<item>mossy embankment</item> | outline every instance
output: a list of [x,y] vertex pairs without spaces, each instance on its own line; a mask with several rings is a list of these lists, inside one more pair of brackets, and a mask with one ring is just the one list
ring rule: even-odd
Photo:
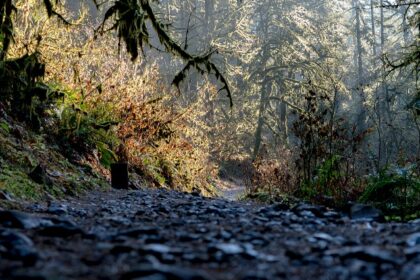
[[3,111],[0,123],[0,191],[13,199],[19,199],[36,201],[43,200],[53,197],[57,198],[61,198],[67,195],[76,195],[81,193],[86,190],[97,188],[108,188],[107,176],[104,169],[100,168],[94,157],[88,158],[80,157],[76,160],[71,161],[62,154],[60,146],[50,141],[49,136],[40,132],[35,132],[27,128],[24,124],[17,122],[11,118]]

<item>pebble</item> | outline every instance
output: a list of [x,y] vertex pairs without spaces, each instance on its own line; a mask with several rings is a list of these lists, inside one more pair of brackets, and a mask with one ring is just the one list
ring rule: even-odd
[[23,262],[24,266],[34,265],[39,257],[37,252],[31,239],[25,235],[19,232],[6,230],[0,233],[0,245],[4,250],[0,250],[0,254],[3,258],[21,261]]
[[350,217],[354,220],[365,221],[369,221],[384,222],[385,218],[382,212],[379,210],[369,205],[357,204],[355,204],[351,207],[350,212]]
[[28,205],[25,211],[0,210],[0,279],[140,279],[147,280],[188,279],[192,280],[261,279],[420,279],[420,223],[381,223],[383,216],[373,207],[354,204],[349,217],[324,207],[299,203],[292,207],[281,202],[271,205],[256,205],[251,203],[225,201],[221,199],[209,199],[198,196],[171,191],[142,189],[134,191],[113,190],[105,193],[93,193],[82,199],[70,199],[65,202],[53,202],[49,205]]
[[51,220],[44,218],[31,215],[23,212],[13,211],[0,211],[0,224],[6,227],[14,228],[29,229],[37,228],[43,226],[51,225],[53,224]]
[[420,232],[412,234],[408,237],[406,242],[408,246],[413,247],[419,245],[420,245]]

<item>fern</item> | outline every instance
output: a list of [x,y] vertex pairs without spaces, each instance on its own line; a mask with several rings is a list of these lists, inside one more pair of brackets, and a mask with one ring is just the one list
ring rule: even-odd
[[366,203],[371,203],[382,209],[386,213],[392,215],[398,215],[404,219],[406,215],[414,214],[418,213],[420,205],[420,180],[416,174],[408,169],[407,172],[399,172],[396,170],[391,171],[385,169],[379,173],[379,175],[370,178],[368,185],[366,189],[360,198],[360,201]]

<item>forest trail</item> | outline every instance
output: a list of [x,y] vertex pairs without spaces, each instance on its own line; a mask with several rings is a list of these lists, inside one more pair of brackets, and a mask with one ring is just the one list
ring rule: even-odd
[[235,201],[240,200],[240,198],[244,196],[246,192],[246,188],[244,180],[237,178],[232,177],[232,178],[221,179],[217,179],[215,182],[216,187],[217,185],[218,192],[220,196],[221,197],[229,201]]
[[404,224],[390,223],[379,223],[367,220],[351,220],[347,216],[323,207],[299,204],[291,208],[282,204],[263,206],[245,202],[232,202],[222,199],[212,199],[173,191],[144,189],[136,191],[123,191],[93,192],[81,198],[45,204],[28,204],[19,211],[0,209],[0,279],[145,279],[149,280],[204,279],[335,279],[398,279],[415,280],[420,279],[420,220]]

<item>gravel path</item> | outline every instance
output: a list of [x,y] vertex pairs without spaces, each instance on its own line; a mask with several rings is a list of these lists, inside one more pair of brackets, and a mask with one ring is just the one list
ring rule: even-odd
[[233,178],[229,178],[229,179],[222,180],[218,180],[216,181],[218,189],[219,189],[220,196],[226,200],[232,201],[236,201],[238,200],[245,195],[246,191],[246,187],[244,182],[242,180]]
[[420,280],[420,221],[404,224],[375,222],[368,219],[352,220],[345,216],[325,208],[301,204],[290,209],[285,205],[259,206],[248,203],[206,198],[192,195],[161,190],[119,191],[114,190],[106,193],[96,192],[83,198],[43,205],[28,205],[24,212],[0,210],[0,279],[145,279],[149,280],[180,279],[249,279],[397,279]]

